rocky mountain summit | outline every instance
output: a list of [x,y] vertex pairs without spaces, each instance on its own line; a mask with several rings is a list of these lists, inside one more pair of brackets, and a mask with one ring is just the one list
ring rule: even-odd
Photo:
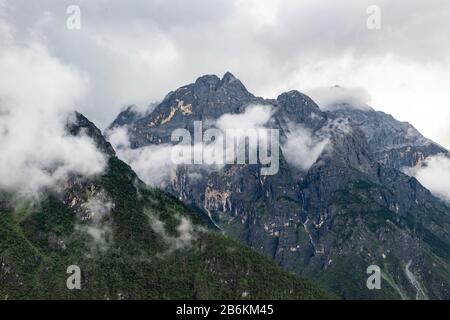
[[426,138],[421,134],[410,124],[406,122],[401,122],[397,120],[390,115],[380,111],[351,109],[344,105],[333,112],[335,116],[349,118],[351,118],[365,134],[368,142],[373,148],[373,152],[376,160],[388,166],[400,169],[403,167],[414,167],[429,156],[441,153],[449,153],[446,149],[434,142]]
[[[265,99],[252,95],[239,80],[227,72],[222,78],[212,75],[202,76],[192,83],[169,93],[150,113],[140,114],[132,108],[122,111],[107,130],[112,131],[121,128],[127,131],[131,149],[170,145],[171,133],[180,127],[193,133],[195,120],[212,127],[225,115],[243,115],[251,105],[266,106],[272,111],[265,127],[279,129],[281,148],[278,174],[266,176],[260,174],[260,164],[228,164],[214,170],[204,166],[179,165],[161,187],[206,216],[225,233],[267,256],[285,269],[318,281],[342,298],[450,299],[450,207],[433,195],[414,178],[406,175],[400,169],[417,165],[428,156],[448,152],[444,148],[425,138],[412,125],[395,120],[392,116],[373,110],[359,110],[346,105],[325,112],[309,97],[295,90],[283,93],[275,99]],[[378,265],[382,271],[382,290],[369,290],[366,286],[368,265]]]

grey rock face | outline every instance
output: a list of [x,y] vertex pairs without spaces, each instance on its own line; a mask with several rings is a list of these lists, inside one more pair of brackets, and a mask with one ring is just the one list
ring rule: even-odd
[[[227,165],[219,171],[211,171],[202,167],[180,166],[165,188],[179,199],[202,210],[220,229],[274,260],[286,269],[316,279],[345,298],[416,298],[417,285],[408,275],[412,272],[427,298],[450,298],[450,279],[448,266],[450,262],[450,209],[446,204],[436,198],[415,179],[403,174],[399,169],[405,166],[414,166],[427,156],[448,151],[420,135],[411,125],[397,121],[389,115],[371,110],[341,109],[325,113],[308,97],[296,91],[285,92],[275,100],[267,100],[253,96],[233,75],[228,73],[221,79],[216,76],[203,76],[195,82],[168,94],[152,113],[141,117],[127,113],[119,115],[112,127],[127,126],[133,148],[168,142],[173,129],[186,128],[192,132],[194,120],[212,121],[227,113],[242,113],[249,104],[271,105],[275,110],[270,126],[279,129],[283,142],[293,126],[302,126],[316,135],[326,135],[329,143],[315,163],[307,170],[302,170],[289,163],[281,152],[279,173],[272,176],[260,176],[260,165]],[[382,291],[369,291],[366,286],[366,268],[372,264],[380,265],[386,283]]]
[[399,169],[403,167],[411,167],[415,166],[427,157],[433,155],[440,153],[447,153],[446,149],[426,138],[421,134],[410,124],[406,122],[400,122],[391,116],[380,111],[369,110],[367,111],[346,108],[342,108],[331,112],[334,116],[351,118],[359,128],[363,131],[367,138],[368,143],[372,146],[374,155],[376,159],[385,165]]

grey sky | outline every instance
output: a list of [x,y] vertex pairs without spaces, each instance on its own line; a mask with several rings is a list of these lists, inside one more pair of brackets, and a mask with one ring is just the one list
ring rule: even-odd
[[[382,1],[350,0],[271,0],[145,0],[141,1],[97,0],[70,1],[52,0],[0,0],[0,21],[17,44],[26,46],[31,42],[43,43],[50,55],[71,66],[87,79],[87,92],[76,107],[102,127],[108,124],[117,114],[123,105],[134,103],[144,107],[152,102],[163,98],[167,92],[192,81],[202,74],[232,72],[255,94],[271,98],[284,91],[297,89],[304,92],[337,84],[345,87],[364,88],[370,95],[370,104],[375,108],[392,114],[401,120],[409,121],[430,138],[450,147],[450,69],[450,2],[443,0]],[[66,7],[72,3],[81,7],[81,30],[66,29]],[[381,10],[381,30],[368,30],[366,26],[367,15],[366,10],[369,5],[378,5]]]

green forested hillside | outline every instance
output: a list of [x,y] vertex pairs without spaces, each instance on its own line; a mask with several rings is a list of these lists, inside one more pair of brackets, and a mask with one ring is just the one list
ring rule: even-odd
[[[158,190],[147,188],[128,166],[115,157],[110,157],[108,169],[103,176],[90,180],[77,177],[68,182],[63,192],[49,193],[37,203],[12,204],[13,195],[3,194],[0,201],[0,297],[10,299],[221,299],[321,299],[329,297],[325,292],[308,281],[288,273],[252,250],[206,227],[192,211],[176,199]],[[82,274],[80,290],[70,290],[66,288],[67,268],[70,264],[79,266]],[[84,204],[101,196],[107,199],[109,212],[103,212],[100,218],[94,215],[103,210],[98,208],[92,217],[86,214],[89,208]]]

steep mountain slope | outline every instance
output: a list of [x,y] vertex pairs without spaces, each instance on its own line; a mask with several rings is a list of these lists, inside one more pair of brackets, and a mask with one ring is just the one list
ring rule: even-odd
[[[131,168],[116,157],[110,144],[104,140],[99,130],[82,115],[76,114],[76,121],[68,124],[68,130],[72,135],[87,133],[109,157],[108,167],[102,176],[91,178],[72,176],[60,192],[46,192],[39,202],[18,201],[14,194],[6,192],[0,193],[0,297],[10,299],[201,299],[235,299],[239,298],[262,299],[320,299],[330,297],[325,292],[309,282],[285,271],[254,251],[207,228],[192,210],[173,197],[156,189],[151,189],[139,180]],[[67,266],[78,265],[82,273],[81,290],[68,290],[66,286]]]
[[332,112],[335,116],[340,117],[351,118],[355,123],[365,134],[368,142],[373,148],[373,152],[376,160],[388,166],[400,169],[403,167],[413,167],[429,156],[441,153],[447,153],[447,150],[420,134],[411,124],[404,122],[400,122],[391,116],[380,111],[355,109],[348,106],[339,106]]
[[[265,126],[279,129],[282,143],[288,141],[290,137],[307,137],[307,142],[297,141],[299,145],[306,144],[293,156],[301,158],[314,150],[309,144],[327,142],[320,154],[309,166],[297,166],[292,158],[288,160],[286,148],[282,148],[278,174],[271,176],[260,176],[260,165],[226,165],[218,170],[208,170],[200,166],[178,166],[164,185],[165,189],[186,203],[202,209],[226,233],[256,249],[288,270],[317,279],[344,298],[450,298],[450,234],[450,209],[446,204],[436,198],[415,179],[407,176],[397,169],[414,164],[424,156],[447,151],[422,137],[410,126],[381,113],[352,111],[323,112],[310,98],[296,91],[285,92],[275,100],[267,100],[253,96],[235,77],[228,73],[221,79],[215,76],[203,76],[193,83],[168,94],[152,113],[140,116],[129,109],[123,111],[109,129],[127,128],[132,148],[167,144],[174,129],[187,128],[192,134],[194,121],[201,120],[213,127],[216,120],[225,114],[242,114],[250,104],[269,105],[274,109],[272,118]],[[367,290],[366,285],[366,268],[374,263],[382,268],[384,283],[382,290]]]

